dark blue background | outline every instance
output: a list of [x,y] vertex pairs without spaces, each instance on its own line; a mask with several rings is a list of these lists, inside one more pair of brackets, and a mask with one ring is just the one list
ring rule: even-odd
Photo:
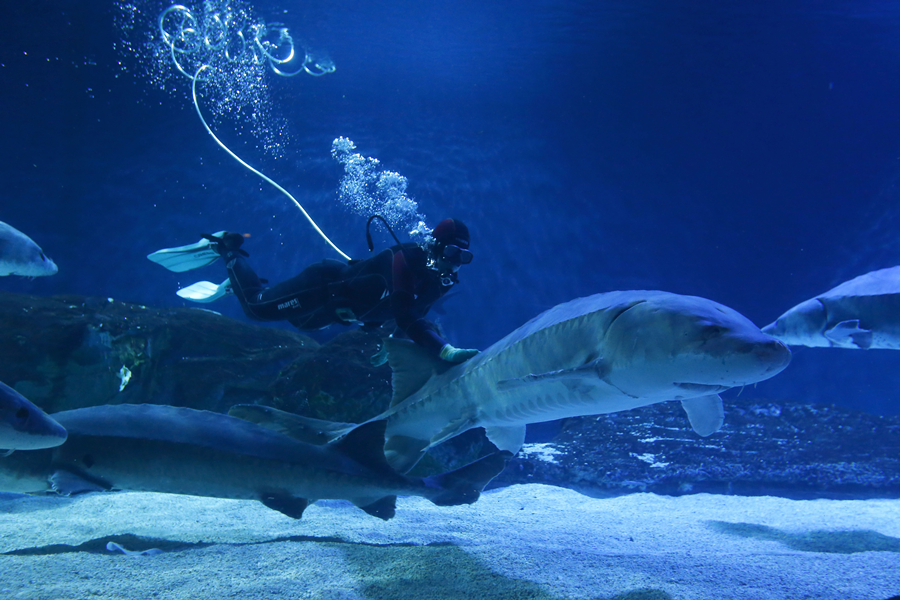
[[[221,122],[219,132],[241,155],[294,193],[341,248],[357,257],[365,254],[364,223],[335,200],[342,169],[329,155],[331,140],[341,135],[354,139],[359,151],[409,178],[409,191],[432,225],[449,214],[470,223],[476,256],[440,321],[457,346],[485,347],[546,308],[577,296],[615,289],[659,289],[714,298],[764,326],[787,308],[858,274],[900,263],[900,205],[895,185],[900,168],[900,9],[888,2],[520,0],[516,2],[332,1],[272,2],[254,3],[257,15],[286,23],[294,34],[332,55],[338,70],[327,77],[272,78],[273,107],[289,124],[290,139],[282,158],[267,156],[235,123]],[[274,282],[331,253],[291,203],[229,158],[205,133],[187,99],[188,80],[178,81],[173,94],[159,91],[140,73],[147,69],[115,49],[123,39],[114,3],[70,1],[3,3],[0,14],[6,33],[0,40],[0,219],[30,234],[59,265],[59,275],[30,281],[3,277],[0,289],[40,294],[85,293],[156,306],[182,305],[174,290],[198,279],[223,280],[221,265],[182,275],[171,274],[143,258],[154,249],[195,241],[200,232],[229,229],[252,233],[247,249],[260,274]],[[834,402],[875,412],[900,413],[900,353],[799,348],[788,371],[746,393],[777,400]],[[137,2],[141,18],[154,19],[164,3]],[[243,319],[233,298],[212,307]]]

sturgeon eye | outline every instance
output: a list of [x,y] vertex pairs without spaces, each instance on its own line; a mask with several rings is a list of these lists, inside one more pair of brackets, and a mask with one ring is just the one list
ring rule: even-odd
[[27,408],[23,407],[16,412],[16,419],[23,422],[29,418],[30,414]]

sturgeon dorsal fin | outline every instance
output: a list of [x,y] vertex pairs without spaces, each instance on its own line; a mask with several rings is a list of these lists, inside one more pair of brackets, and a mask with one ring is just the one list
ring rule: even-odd
[[386,421],[382,420],[374,420],[360,425],[354,428],[338,441],[330,445],[330,447],[365,467],[377,473],[395,473],[386,460],[384,452]]
[[392,381],[393,394],[391,406],[398,404],[423,387],[430,378],[446,371],[454,365],[442,360],[438,357],[431,354],[410,340],[387,338],[383,342],[388,354],[388,360],[393,372]]

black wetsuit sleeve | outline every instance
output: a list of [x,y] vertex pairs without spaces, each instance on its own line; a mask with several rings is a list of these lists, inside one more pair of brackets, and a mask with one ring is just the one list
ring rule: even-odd
[[402,250],[394,253],[392,268],[393,291],[391,295],[391,305],[398,328],[416,343],[438,355],[447,342],[437,334],[425,319],[416,316],[414,309],[416,280],[414,271],[408,263]]

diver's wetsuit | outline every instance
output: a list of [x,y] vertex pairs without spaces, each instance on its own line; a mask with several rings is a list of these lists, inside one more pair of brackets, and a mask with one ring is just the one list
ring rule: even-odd
[[406,243],[389,248],[369,259],[346,262],[333,259],[326,259],[310,266],[294,277],[266,288],[242,255],[231,251],[225,258],[232,289],[249,318],[265,321],[287,320],[300,330],[317,330],[335,323],[356,321],[366,324],[380,324],[395,318],[399,329],[418,344],[436,353],[446,344],[424,317],[434,302],[446,293],[456,281],[454,275],[445,286],[440,274],[427,266],[427,252],[416,243]]

